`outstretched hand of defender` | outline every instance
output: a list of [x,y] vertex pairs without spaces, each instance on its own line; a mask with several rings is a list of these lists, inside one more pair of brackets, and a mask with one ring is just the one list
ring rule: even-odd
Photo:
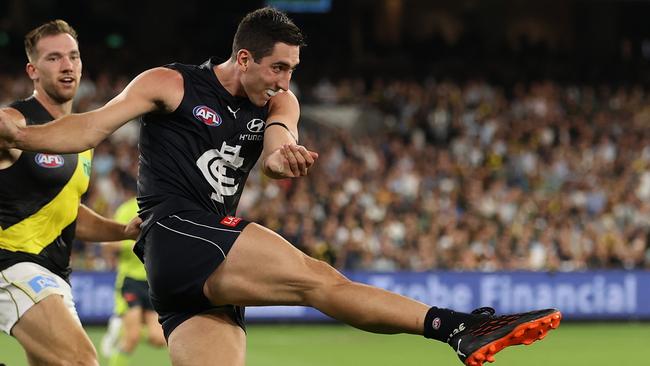
[[277,157],[281,160],[281,164],[277,164],[272,170],[277,174],[287,178],[301,177],[307,175],[309,169],[314,163],[318,157],[318,153],[307,150],[304,146],[293,144],[284,144],[275,152],[280,155]]
[[129,239],[136,240],[140,233],[141,229],[142,219],[137,216],[129,222],[126,226],[124,230],[125,237]]
[[1,110],[0,111],[0,150],[6,150],[14,147],[14,143],[17,137],[18,133],[18,126],[14,122],[9,114]]

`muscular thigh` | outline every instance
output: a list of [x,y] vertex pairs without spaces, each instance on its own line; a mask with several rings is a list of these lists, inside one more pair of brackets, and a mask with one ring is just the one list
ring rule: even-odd
[[80,357],[80,364],[91,363],[95,353],[94,348],[82,328],[73,303],[71,289],[68,283],[47,269],[35,263],[20,262],[0,272],[0,328],[14,336],[24,348],[31,364],[50,364]]
[[274,232],[257,224],[250,224],[243,231],[236,241],[227,257],[208,279],[204,287],[205,294],[214,304],[234,304],[247,306],[262,305],[297,305],[304,304],[304,296],[309,291],[323,285],[347,282],[346,278],[333,268],[327,264],[307,256]]
[[90,353],[94,352],[91,343],[77,319],[75,319],[65,305],[61,296],[57,295],[50,295],[30,308],[20,319],[12,329],[12,335],[17,339],[31,359],[45,364],[67,358],[71,354],[77,354],[80,349],[87,349]]

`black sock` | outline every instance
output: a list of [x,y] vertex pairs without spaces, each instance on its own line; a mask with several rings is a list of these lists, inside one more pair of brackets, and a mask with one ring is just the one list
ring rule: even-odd
[[424,337],[438,340],[446,343],[455,329],[462,330],[458,328],[462,323],[464,329],[480,320],[480,317],[468,313],[456,312],[452,310],[443,308],[432,307],[428,311],[425,317],[424,330]]

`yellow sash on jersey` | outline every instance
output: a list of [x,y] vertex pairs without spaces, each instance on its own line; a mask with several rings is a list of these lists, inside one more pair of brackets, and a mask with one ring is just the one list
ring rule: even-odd
[[74,222],[77,216],[81,197],[87,190],[90,177],[90,163],[92,159],[92,149],[79,154],[76,168],[70,179],[56,197],[32,215],[4,230],[0,229],[0,248],[11,251],[18,251],[37,254],[59,236],[64,228]]

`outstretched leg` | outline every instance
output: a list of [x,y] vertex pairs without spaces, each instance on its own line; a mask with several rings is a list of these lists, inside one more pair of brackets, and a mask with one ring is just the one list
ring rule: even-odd
[[558,326],[561,314],[554,309],[500,317],[494,316],[493,311],[468,314],[428,306],[412,299],[381,289],[351,281],[327,264],[309,257],[298,250],[277,234],[259,225],[249,224],[237,239],[225,260],[212,274],[204,284],[204,294],[215,305],[233,304],[246,306],[267,305],[300,305],[311,306],[336,319],[360,329],[377,333],[402,333],[419,334],[452,344],[463,337],[468,347],[454,347],[461,361],[472,366],[481,366],[483,361],[493,359],[493,355],[504,347],[523,343],[527,344],[544,337],[549,330]]
[[377,333],[400,333],[423,334],[424,318],[429,308],[427,305],[400,295],[374,287],[350,281],[328,264],[305,255],[277,234],[259,225],[249,224],[241,234],[225,260],[207,280],[204,287],[204,293],[215,305],[232,304],[249,306],[262,305],[300,305],[311,306],[336,319],[358,328]]

